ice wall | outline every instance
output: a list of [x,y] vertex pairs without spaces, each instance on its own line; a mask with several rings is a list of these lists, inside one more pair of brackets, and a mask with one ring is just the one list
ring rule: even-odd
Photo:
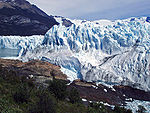
[[63,69],[70,70],[65,72],[70,78],[71,74],[75,78],[79,78],[89,82],[97,82],[102,81],[111,84],[118,84],[127,85],[138,88],[146,90],[150,90],[150,24],[147,17],[140,18],[131,18],[123,20],[118,20],[113,22],[109,21],[93,21],[95,22],[76,20],[69,20],[73,23],[71,26],[67,27],[62,24],[52,27],[46,34],[41,46],[40,46],[33,50],[27,52],[22,58],[22,60],[27,61],[30,59],[48,59],[47,61],[51,62],[51,63],[59,65],[63,67]]

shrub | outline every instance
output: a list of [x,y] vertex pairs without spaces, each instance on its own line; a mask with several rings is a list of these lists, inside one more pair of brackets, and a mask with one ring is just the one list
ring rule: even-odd
[[31,79],[27,79],[27,76],[22,76],[21,75],[20,80],[22,83],[28,83],[26,84],[30,87],[35,87],[34,83],[34,79],[30,78]]
[[12,98],[7,97],[7,98],[2,97],[4,98],[0,98],[0,113],[25,113],[23,111],[16,106],[12,104],[10,100]]
[[24,84],[21,84],[20,86],[14,94],[13,96],[14,100],[18,103],[22,103],[26,102],[27,103],[30,97],[30,92],[28,86]]
[[44,90],[41,90],[38,94],[38,98],[39,98],[37,102],[36,101],[35,105],[33,105],[29,111],[31,113],[56,113],[56,101],[54,97],[48,92]]
[[15,84],[17,82],[19,82],[20,78],[19,80],[19,76],[16,76],[16,72],[12,70],[8,69],[4,67],[3,68],[1,64],[0,66],[0,73],[1,77],[7,81],[8,81]]
[[[92,107],[94,111],[90,111],[93,113],[109,113],[108,109],[105,107],[106,106],[101,103],[90,103],[90,107]],[[92,110],[92,109],[91,108],[91,110]]]
[[67,86],[65,82],[61,80],[52,79],[54,80],[49,82],[48,90],[55,95],[56,98],[62,100],[66,98],[67,93],[66,88],[67,90]]
[[[57,109],[57,113],[87,113],[87,107],[85,107],[85,105],[77,103],[75,104],[73,104],[69,102],[69,103],[66,101],[59,101],[57,107],[58,105]],[[90,111],[89,113],[91,113]]]
[[79,93],[76,88],[72,88],[69,92],[69,99],[71,103],[80,103],[81,101],[81,99]]
[[114,111],[116,113],[132,113],[132,111],[128,109],[126,109],[123,107],[115,106]]

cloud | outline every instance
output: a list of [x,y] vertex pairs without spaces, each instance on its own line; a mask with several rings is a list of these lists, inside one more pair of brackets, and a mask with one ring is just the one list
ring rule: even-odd
[[32,3],[33,3],[42,9],[48,14],[51,15],[55,15],[62,16],[70,18],[84,19],[93,20],[105,18],[108,19],[113,19],[111,20],[122,18],[127,18],[133,16],[141,16],[146,15],[146,16],[150,14],[150,4],[149,0],[27,0],[29,1]]

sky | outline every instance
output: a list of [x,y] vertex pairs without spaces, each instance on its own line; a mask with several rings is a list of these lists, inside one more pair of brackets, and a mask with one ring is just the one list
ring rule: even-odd
[[61,16],[73,19],[91,20],[108,19],[110,20],[123,19],[131,17],[137,17],[146,16],[150,16],[150,0],[27,0],[31,3],[34,4],[44,11],[49,15],[57,16]]

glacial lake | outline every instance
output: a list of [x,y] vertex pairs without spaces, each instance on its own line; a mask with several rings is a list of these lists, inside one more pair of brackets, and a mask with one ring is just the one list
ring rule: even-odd
[[17,57],[18,55],[19,49],[12,49],[4,48],[0,48],[0,57]]

